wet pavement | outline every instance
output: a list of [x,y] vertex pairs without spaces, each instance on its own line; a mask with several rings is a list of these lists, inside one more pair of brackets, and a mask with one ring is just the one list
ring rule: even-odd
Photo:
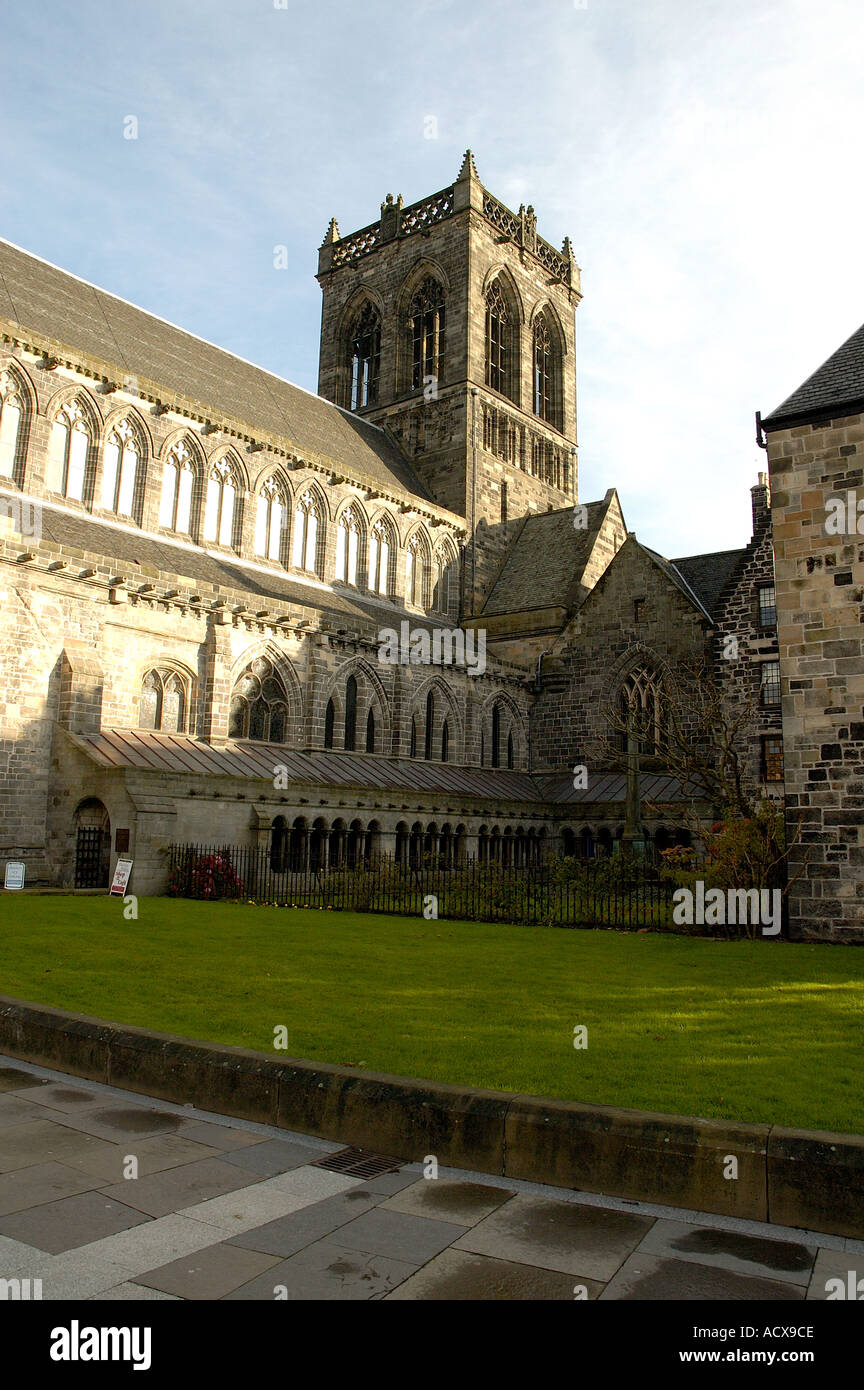
[[142,1097],[0,1057],[0,1297],[18,1297],[17,1281],[40,1280],[42,1300],[312,1300],[665,1300],[794,1301],[826,1298],[826,1280],[864,1278],[864,1242],[440,1168],[437,1177],[425,1177],[422,1164],[380,1163],[359,1171],[340,1155],[345,1146]]

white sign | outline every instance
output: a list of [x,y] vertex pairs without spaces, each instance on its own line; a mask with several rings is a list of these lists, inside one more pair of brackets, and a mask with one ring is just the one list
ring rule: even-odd
[[23,889],[25,878],[26,867],[24,863],[20,862],[7,862],[5,867],[4,888],[8,890],[19,890]]
[[109,895],[116,895],[125,896],[131,874],[133,863],[132,859],[118,859],[115,868]]

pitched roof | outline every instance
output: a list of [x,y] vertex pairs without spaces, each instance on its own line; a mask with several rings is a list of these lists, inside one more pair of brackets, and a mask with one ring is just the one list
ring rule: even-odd
[[482,615],[487,616],[569,605],[572,600],[572,593],[582,575],[609,500],[586,503],[587,527],[574,529],[574,512],[572,507],[550,512],[529,514],[524,520],[482,609]]
[[747,552],[745,548],[680,558],[668,562],[678,571],[712,617],[716,616],[719,601],[722,591]]
[[216,420],[235,420],[248,426],[250,435],[264,434],[311,461],[321,461],[401,494],[409,493],[429,502],[431,495],[412,467],[381,428],[56,267],[0,239],[0,316],[22,329],[25,342],[65,347],[72,362],[80,352],[113,370],[120,382],[134,377],[142,394],[152,393],[169,405],[174,399],[200,406],[200,414]]
[[777,427],[790,418],[807,416],[832,411],[839,413],[838,407],[853,406],[860,408],[864,400],[864,325],[862,325],[795,391],[761,422],[767,428]]

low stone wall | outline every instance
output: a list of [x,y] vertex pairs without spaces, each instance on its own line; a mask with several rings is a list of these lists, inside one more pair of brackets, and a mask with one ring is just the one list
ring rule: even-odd
[[864,1238],[864,1137],[650,1113],[449,1085],[273,1056],[247,1050],[190,1041],[0,996],[0,1053],[157,1098],[330,1139],[415,1163],[433,1154],[440,1164],[596,1193]]

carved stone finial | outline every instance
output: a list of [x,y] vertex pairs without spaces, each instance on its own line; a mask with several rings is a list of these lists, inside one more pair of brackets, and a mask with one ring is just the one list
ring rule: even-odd
[[564,257],[570,260],[575,259],[572,245],[569,236],[565,236],[562,245],[562,253]]
[[321,245],[324,246],[330,243],[337,242],[340,238],[340,233],[338,224],[335,217],[330,219],[329,225],[323,241]]
[[478,179],[478,175],[472,151],[468,148],[464,155],[457,182],[472,178]]

